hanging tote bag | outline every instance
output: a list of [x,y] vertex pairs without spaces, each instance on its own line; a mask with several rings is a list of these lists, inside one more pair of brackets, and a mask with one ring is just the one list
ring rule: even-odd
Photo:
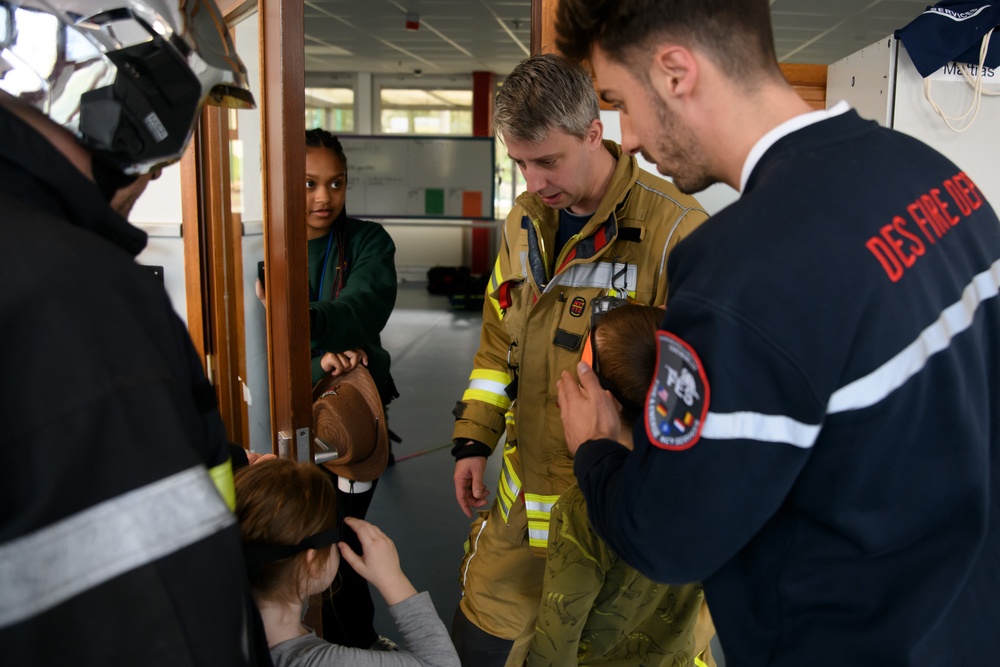
[[[902,41],[917,70],[924,79],[924,95],[934,110],[954,132],[962,132],[972,124],[978,115],[983,95],[997,95],[1000,91],[985,91],[983,84],[988,72],[1000,78],[1000,35],[994,35],[994,31],[1000,24],[1000,4],[980,2],[957,2],[953,0],[942,0],[926,10],[903,28],[895,31],[896,38]],[[963,77],[973,89],[973,99],[968,109],[960,116],[948,116],[935,101],[931,93],[931,75],[951,62],[955,62]]]

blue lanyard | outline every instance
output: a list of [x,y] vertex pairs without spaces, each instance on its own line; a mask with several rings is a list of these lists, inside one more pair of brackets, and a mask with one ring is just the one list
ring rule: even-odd
[[324,255],[320,277],[317,289],[317,297],[312,301],[319,301],[325,279],[325,275],[328,263],[329,254],[332,247],[332,242],[334,233],[332,228],[329,233],[329,238],[327,247]]

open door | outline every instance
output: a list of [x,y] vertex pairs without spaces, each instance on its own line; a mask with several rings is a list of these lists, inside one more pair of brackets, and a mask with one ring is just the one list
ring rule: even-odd
[[[304,460],[310,457],[311,398],[309,364],[305,226],[286,222],[304,220],[304,93],[302,4],[275,0],[219,3],[248,72],[258,109],[234,111],[206,107],[192,148],[182,162],[183,223],[189,327],[219,396],[220,408],[231,438],[249,449]],[[253,291],[260,260],[266,265],[267,307],[261,306]]]

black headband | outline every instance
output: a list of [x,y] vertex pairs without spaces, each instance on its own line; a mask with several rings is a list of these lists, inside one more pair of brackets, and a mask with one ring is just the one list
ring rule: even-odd
[[327,547],[338,542],[341,534],[340,525],[331,528],[306,538],[295,545],[252,545],[243,547],[243,551],[247,569],[251,576],[257,574],[265,564],[288,558],[308,549],[318,549]]

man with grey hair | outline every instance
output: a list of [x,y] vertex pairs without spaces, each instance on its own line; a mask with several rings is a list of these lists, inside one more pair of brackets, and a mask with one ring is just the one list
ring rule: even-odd
[[480,349],[475,357],[469,385],[454,411],[455,492],[460,507],[471,519],[473,509],[486,508],[488,492],[482,480],[487,460],[503,434],[507,434],[496,501],[474,521],[461,571],[463,593],[452,634],[464,665],[522,665],[539,607],[552,504],[573,482],[572,460],[567,456],[555,393],[561,371],[575,367],[581,356],[590,327],[592,310],[616,299],[661,306],[667,294],[667,257],[671,249],[707,217],[697,202],[666,181],[642,170],[615,142],[604,141],[597,97],[588,72],[557,55],[539,55],[522,62],[506,79],[496,101],[495,128],[527,182],[527,192],[519,197],[504,225],[499,254],[487,290]]

